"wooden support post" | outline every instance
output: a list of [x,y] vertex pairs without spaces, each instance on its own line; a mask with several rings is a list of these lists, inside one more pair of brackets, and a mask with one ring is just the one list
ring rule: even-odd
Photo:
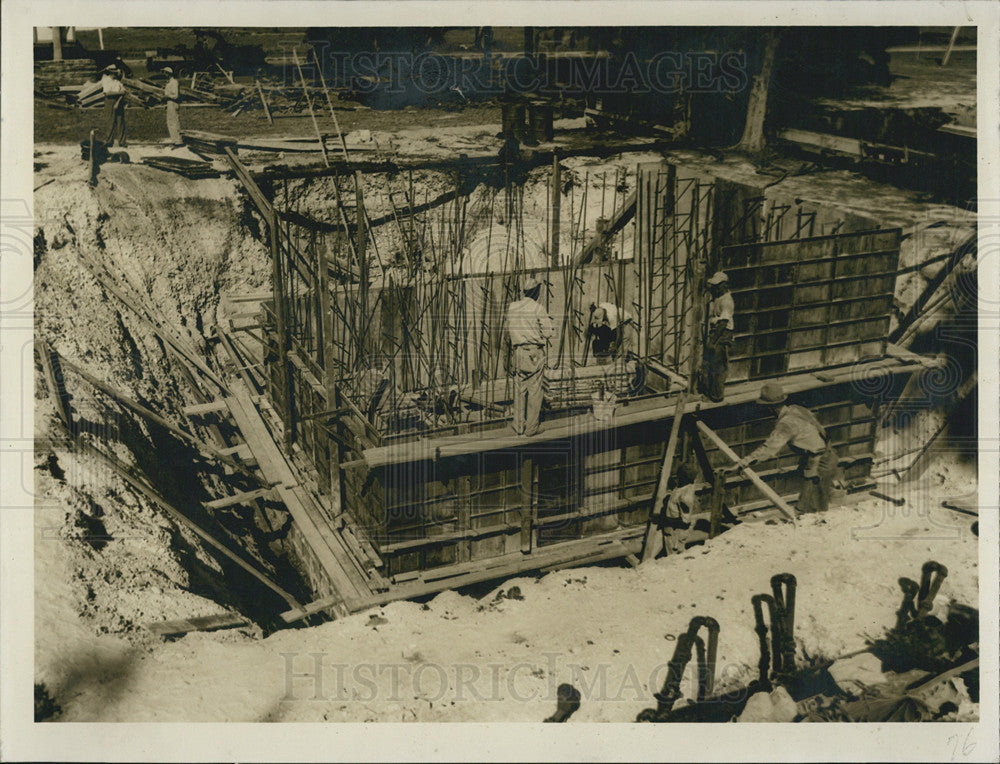
[[[456,483],[456,499],[457,505],[458,531],[463,532],[471,530],[471,479],[469,475],[464,475],[457,478]],[[471,560],[471,540],[463,539],[457,543],[457,562],[467,562]]]
[[177,427],[161,416],[147,407],[112,388],[68,360],[62,359],[62,363],[73,371],[94,387],[113,398],[126,407],[150,421],[162,427],[177,437],[187,442],[204,455],[215,459],[261,483],[260,479],[216,448]]
[[323,136],[319,128],[306,81],[297,56],[297,52],[293,48],[293,59],[300,77],[306,102],[318,141],[325,165],[329,167],[330,163]]
[[274,123],[266,98],[259,80],[255,80],[255,85],[261,101],[266,118],[270,124]]
[[89,179],[88,181],[91,186],[95,186],[97,181],[97,162],[95,154],[95,130],[91,129],[89,136]]
[[283,425],[283,443],[286,453],[291,453],[291,447],[294,440],[294,424],[292,418],[292,390],[288,354],[289,347],[286,322],[287,312],[284,290],[283,273],[281,258],[281,249],[279,241],[280,232],[277,214],[272,208],[268,219],[270,251],[272,262],[272,276],[276,323],[278,357],[275,362],[279,371],[279,388],[280,400],[278,409]]
[[661,512],[661,506],[667,495],[667,489],[677,446],[687,395],[682,392],[678,397],[677,405],[675,410],[669,437],[666,447],[662,464],[647,523],[641,558],[642,563],[652,559],[654,552],[653,538],[658,529],[656,521]]
[[551,178],[552,188],[551,231],[551,243],[550,260],[551,266],[555,267],[559,265],[560,243],[561,184],[561,168],[559,162],[558,154],[554,152]]
[[[317,278],[320,307],[319,325],[321,334],[320,338],[326,395],[326,408],[330,410],[339,406],[334,354],[333,333],[333,313],[329,288],[327,255],[325,246],[317,246]],[[343,506],[342,486],[340,468],[340,445],[336,439],[327,434],[326,450],[328,462],[328,477],[330,500],[330,517],[336,517],[341,513]],[[338,422],[332,421],[327,424],[326,428],[317,427],[317,433],[322,429],[335,428],[339,426]]]
[[[743,467],[741,471],[768,499],[772,501],[780,511],[797,525],[797,518],[795,510],[789,505],[749,467]],[[706,437],[727,457],[735,464],[740,461],[740,457],[715,432],[699,420],[696,424],[699,431]]]
[[521,520],[521,532],[520,536],[521,552],[529,555],[532,551],[534,495],[533,487],[534,479],[533,459],[528,455],[520,453],[521,510],[520,514]]
[[717,472],[713,474],[712,483],[712,489],[710,497],[710,525],[709,538],[713,538],[718,535],[721,519],[724,495],[725,495],[725,480],[722,472]]

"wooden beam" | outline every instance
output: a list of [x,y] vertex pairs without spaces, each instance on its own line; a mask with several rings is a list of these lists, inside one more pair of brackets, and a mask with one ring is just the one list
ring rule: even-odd
[[145,624],[145,628],[155,635],[162,637],[180,635],[193,632],[206,631],[212,631],[227,628],[232,628],[252,625],[251,621],[242,615],[234,613],[222,613],[215,615],[201,616],[149,623]]
[[641,558],[642,563],[652,559],[654,552],[653,536],[657,532],[656,517],[660,510],[660,506],[666,497],[669,478],[672,473],[672,468],[687,399],[687,395],[682,393],[678,398],[670,433],[659,475],[657,485],[646,526],[646,531]]
[[182,430],[155,412],[99,380],[68,360],[63,359],[63,364],[72,370],[93,386],[116,400],[123,405],[189,443],[204,455],[215,459],[259,482],[259,478],[219,450],[194,436]]
[[522,554],[531,554],[533,546],[533,532],[534,476],[533,461],[530,455],[521,454],[520,474],[521,494],[520,525],[520,546]]
[[271,489],[262,488],[252,491],[244,492],[202,503],[206,508],[216,510],[235,505],[245,504],[249,504],[261,498],[267,497],[271,493]]
[[416,598],[448,589],[505,578],[535,570],[551,570],[569,566],[625,557],[636,552],[642,540],[638,539],[626,541],[627,536],[637,534],[638,529],[632,529],[618,536],[567,542],[544,548],[529,556],[516,552],[488,560],[475,561],[466,565],[452,566],[464,572],[451,576],[445,568],[438,572],[440,578],[395,586],[387,592],[365,597],[343,598],[335,595],[318,599],[301,608],[282,613],[281,618],[289,624],[342,603],[351,613],[391,602]]
[[52,398],[58,415],[72,435],[74,429],[72,411],[69,401],[69,396],[65,388],[64,379],[58,356],[44,339],[39,338],[37,347],[45,376],[49,394]]
[[[590,413],[567,417],[547,424],[545,430],[534,436],[516,436],[498,426],[469,435],[465,434],[428,438],[422,441],[368,446],[361,454],[371,468],[394,464],[423,461],[497,451],[514,451],[538,444],[600,432],[616,430],[626,426],[669,419],[675,411],[676,397],[657,396],[620,407],[612,420],[598,421]],[[873,376],[910,373],[924,368],[923,364],[902,362],[894,359],[875,359],[871,361],[843,368],[826,380],[820,380],[811,373],[794,374],[783,378],[782,383],[786,393],[793,394],[851,382],[863,376],[867,379]],[[701,399],[688,400],[684,413],[721,409],[755,402],[759,394],[759,382],[749,381],[731,386],[724,401],[718,403]]]
[[636,209],[637,191],[632,191],[624,201],[621,208],[616,211],[603,230],[595,234],[584,246],[579,255],[578,260],[579,264],[586,264],[590,262],[595,251],[609,241],[626,224],[634,217]]
[[228,411],[228,407],[224,399],[218,400],[186,406],[182,408],[184,414],[190,416],[200,416],[220,411]]
[[[797,525],[797,518],[795,510],[788,504],[749,467],[744,467],[740,469],[762,493],[775,504],[782,513]],[[697,421],[696,425],[700,433],[704,435],[725,455],[735,464],[739,463],[740,457],[723,441],[721,437],[701,421]]]

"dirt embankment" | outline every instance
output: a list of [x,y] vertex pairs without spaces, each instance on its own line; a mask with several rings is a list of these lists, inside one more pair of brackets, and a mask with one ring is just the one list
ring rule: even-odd
[[[191,181],[142,166],[105,165],[96,189],[86,183],[87,170],[75,149],[40,146],[36,152],[35,310],[37,339],[46,341],[58,354],[121,393],[155,411],[176,426],[191,430],[181,406],[195,402],[189,381],[165,342],[139,314],[143,308],[194,355],[211,340],[220,291],[260,289],[270,283],[266,248],[252,237],[236,187],[227,180]],[[67,702],[97,672],[124,665],[149,642],[143,623],[236,610],[252,615],[257,590],[245,574],[129,486],[102,461],[71,446],[39,367],[36,377],[36,681],[44,683],[58,704]],[[163,428],[137,416],[69,370],[63,370],[81,440],[116,457],[173,504],[231,546],[240,545],[272,571],[283,564],[270,551],[251,515],[228,511],[210,517],[200,502],[231,493],[234,479]],[[123,303],[112,289],[135,299],[136,310]],[[205,395],[219,394],[205,385]]]

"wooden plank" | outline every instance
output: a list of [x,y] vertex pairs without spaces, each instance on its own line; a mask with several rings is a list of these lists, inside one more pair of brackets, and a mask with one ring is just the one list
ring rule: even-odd
[[64,364],[92,385],[130,409],[162,427],[193,446],[204,455],[218,460],[238,471],[256,480],[256,476],[249,472],[236,462],[214,447],[180,429],[164,418],[148,408],[102,382],[71,362],[62,359]]
[[[676,409],[676,396],[656,396],[646,400],[636,401],[620,408],[613,419],[599,422],[589,413],[547,422],[544,430],[535,436],[516,436],[499,427],[478,432],[474,436],[452,435],[366,448],[362,455],[370,468],[381,466],[504,450],[516,450],[538,444],[621,428],[626,426],[669,419]],[[832,376],[826,381],[819,380],[810,372],[787,375],[781,380],[785,391],[790,394],[814,390],[879,375],[911,373],[924,367],[924,363],[909,363],[896,359],[877,359],[831,371]],[[722,403],[694,399],[686,404],[684,413],[721,409],[757,401],[761,382],[747,381],[728,388],[726,398]],[[929,359],[931,364],[940,365],[944,359]]]
[[252,503],[258,499],[266,497],[271,494],[271,489],[265,489],[261,488],[253,491],[243,492],[202,503],[206,508],[215,510],[235,505]]
[[670,432],[659,474],[657,484],[646,525],[646,530],[641,559],[644,563],[652,558],[654,546],[653,541],[653,535],[657,532],[656,523],[656,515],[660,512],[660,508],[667,495],[667,489],[678,442],[687,397],[686,393],[682,393],[678,398]]
[[533,461],[529,455],[522,454],[520,468],[521,505],[520,512],[520,549],[523,554],[531,554],[533,545],[534,474]]
[[[393,587],[387,592],[361,598],[342,600],[351,613],[371,607],[396,601],[416,598],[451,588],[505,578],[535,570],[551,570],[563,567],[625,557],[638,551],[642,539],[627,536],[641,533],[641,529],[633,529],[617,536],[558,544],[543,549],[529,556],[516,552],[486,561],[476,561],[472,563],[473,568],[461,574],[424,582],[409,583]],[[299,609],[293,609],[281,614],[283,621],[291,623],[324,611],[341,601],[338,597],[322,597]]]
[[228,407],[224,399],[218,399],[218,400],[186,406],[182,408],[183,413],[189,416],[199,416],[220,411],[228,411]]
[[[783,514],[797,524],[797,516],[794,509],[789,505],[749,467],[742,467],[741,472],[746,475],[757,488],[781,510]],[[740,458],[717,434],[701,421],[697,421],[696,425],[699,431],[704,435],[724,454],[735,464],[739,462]]]
[[56,407],[56,411],[63,423],[72,434],[73,431],[73,420],[72,411],[69,401],[69,396],[65,388],[64,379],[60,365],[58,356],[44,339],[39,338],[38,343],[38,351],[43,368],[49,393]]
[[347,598],[354,597],[370,590],[357,586],[361,576],[354,571],[349,558],[349,554],[334,531],[322,520],[309,509],[305,493],[299,488],[297,478],[271,435],[255,406],[238,395],[228,400],[233,416],[240,430],[258,461],[266,479],[273,482],[280,499],[285,505],[306,542],[314,552],[340,596]]
[[227,628],[232,628],[252,625],[251,621],[242,615],[234,613],[223,613],[215,615],[199,616],[151,623],[145,624],[145,628],[154,634],[162,637],[187,634],[191,632],[210,631]]

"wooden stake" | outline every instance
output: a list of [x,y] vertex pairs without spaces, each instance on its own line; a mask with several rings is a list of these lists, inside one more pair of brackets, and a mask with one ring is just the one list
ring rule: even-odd
[[309,95],[308,88],[303,72],[298,59],[296,50],[293,49],[293,59],[299,74],[302,84],[303,90],[307,105],[320,147],[323,157],[325,165],[329,167],[330,163],[323,136],[319,128],[315,113],[313,108],[312,101]]
[[952,33],[949,44],[942,60],[941,67],[947,66],[961,28],[960,26],[956,26]]
[[349,159],[346,142],[340,128],[338,119],[335,112],[325,81],[325,77],[323,73],[323,69],[314,48],[313,48],[313,56],[316,63],[322,87],[331,116],[341,144],[345,160]]
[[265,95],[260,84],[259,80],[255,80],[255,85],[257,90],[267,119],[270,124],[275,123],[270,112]]
[[89,136],[89,183],[92,187],[96,185],[96,170],[97,166],[95,154],[95,130],[91,129]]
[[559,262],[560,244],[561,173],[558,154],[554,152],[552,170],[552,199],[551,222],[551,248],[550,261],[553,266],[558,266]]

